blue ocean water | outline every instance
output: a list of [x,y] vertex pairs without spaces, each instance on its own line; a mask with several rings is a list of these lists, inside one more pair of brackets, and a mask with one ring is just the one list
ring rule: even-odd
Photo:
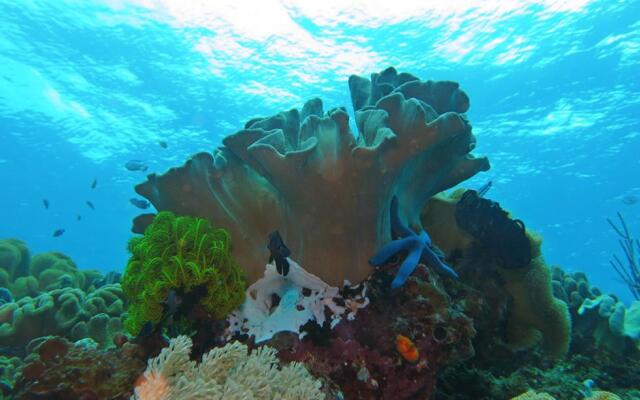
[[[472,99],[469,114],[478,143],[475,153],[488,155],[493,168],[464,184],[475,188],[492,179],[494,185],[489,195],[544,237],[543,252],[548,263],[587,272],[592,283],[629,301],[631,295],[608,264],[614,252],[621,255],[616,236],[605,221],[621,210],[635,236],[640,236],[640,50],[640,2],[610,0],[441,2],[306,1],[106,0],[0,0],[0,237],[17,237],[27,242],[33,252],[58,250],[71,256],[81,268],[122,271],[127,259],[126,247],[132,218],[141,211],[129,203],[135,184],[143,181],[147,172],[160,172],[183,163],[194,152],[213,150],[221,138],[238,130],[247,119],[301,106],[308,97],[321,96],[327,108],[351,105],[346,80],[350,74],[368,75],[392,65],[423,79],[456,80]],[[124,168],[126,161],[143,160],[150,168],[145,173]],[[63,236],[53,237],[55,229],[65,229]]]

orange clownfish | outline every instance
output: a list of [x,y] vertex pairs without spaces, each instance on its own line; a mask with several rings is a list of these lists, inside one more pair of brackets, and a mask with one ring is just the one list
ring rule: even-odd
[[399,353],[406,361],[413,363],[417,362],[419,358],[419,352],[417,348],[413,342],[407,337],[402,335],[397,335],[396,340],[396,348]]

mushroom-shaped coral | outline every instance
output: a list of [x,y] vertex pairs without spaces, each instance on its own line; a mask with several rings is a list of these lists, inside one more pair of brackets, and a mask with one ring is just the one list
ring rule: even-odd
[[[371,273],[367,261],[376,250],[390,240],[388,211],[392,197],[397,196],[400,216],[411,226],[420,227],[419,214],[428,198],[490,167],[486,158],[474,158],[469,154],[476,144],[469,122],[462,114],[468,109],[469,99],[455,82],[422,81],[410,74],[400,74],[390,68],[368,79],[355,76],[348,79],[359,136],[352,135],[346,110],[338,107],[325,113],[320,99],[307,101],[301,110],[294,109],[266,118],[256,118],[246,123],[244,129],[225,138],[222,145],[214,154],[202,153],[193,156],[184,166],[172,169],[160,176],[153,174],[135,189],[159,210],[170,210],[179,214],[203,217],[228,230],[237,241],[233,251],[241,265],[246,269],[249,284],[261,278],[267,254],[264,241],[269,232],[277,229],[285,236],[292,253],[308,271],[334,286],[342,285],[344,279],[359,282]],[[142,233],[149,220],[149,215],[134,219],[134,231]]]

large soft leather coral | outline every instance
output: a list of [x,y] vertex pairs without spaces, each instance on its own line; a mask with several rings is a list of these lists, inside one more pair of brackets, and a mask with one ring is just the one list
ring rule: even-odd
[[[420,81],[417,77],[390,68],[368,79],[352,75],[349,81],[358,134],[354,135],[350,129],[349,116],[343,107],[324,112],[321,100],[313,99],[305,103],[301,110],[293,109],[270,117],[253,119],[241,130],[225,138],[222,146],[212,153],[197,153],[181,167],[171,169],[163,175],[150,174],[148,180],[135,188],[137,192],[148,199],[159,211],[170,210],[177,214],[205,217],[213,224],[228,229],[233,239],[233,255],[246,270],[249,284],[261,277],[268,254],[265,244],[268,233],[277,229],[283,236],[295,259],[307,270],[333,285],[341,285],[345,279],[358,283],[372,272],[367,262],[379,247],[390,240],[389,209],[392,196],[398,197],[400,219],[420,228],[419,212],[430,197],[465,180],[490,167],[487,158],[474,158],[469,154],[475,144],[470,124],[463,114],[469,107],[469,97],[453,82]],[[142,233],[150,221],[148,213],[134,220],[134,232]]]

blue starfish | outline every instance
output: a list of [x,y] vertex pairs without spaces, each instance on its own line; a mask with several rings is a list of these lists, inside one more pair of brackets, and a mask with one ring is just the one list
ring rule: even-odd
[[369,264],[373,266],[380,266],[386,264],[394,256],[402,251],[407,251],[408,254],[402,263],[398,272],[391,285],[393,289],[402,286],[415,269],[419,263],[434,266],[443,273],[451,277],[458,278],[458,274],[450,267],[443,262],[431,245],[431,239],[426,231],[422,230],[418,235],[400,220],[398,213],[398,202],[396,197],[394,196],[391,203],[391,211],[390,220],[393,240],[384,246],[369,260]]

